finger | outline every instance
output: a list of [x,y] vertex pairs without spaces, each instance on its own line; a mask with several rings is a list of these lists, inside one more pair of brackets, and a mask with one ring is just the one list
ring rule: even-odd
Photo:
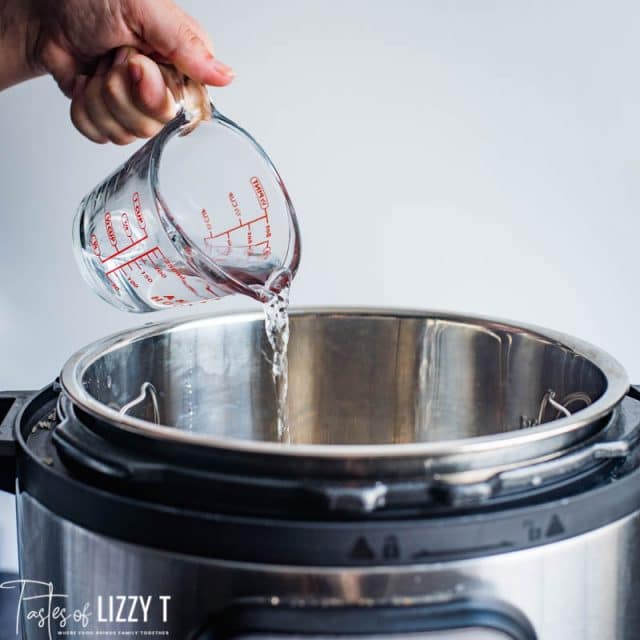
[[131,57],[128,61],[128,69],[131,85],[131,92],[134,104],[144,114],[165,124],[176,115],[177,105],[168,87],[160,67],[151,58],[138,54]]
[[128,132],[117,122],[108,109],[102,97],[102,92],[105,76],[97,75],[90,78],[84,91],[84,101],[87,114],[92,123],[101,134],[116,144],[121,145],[128,144],[137,138]]
[[[111,58],[112,57],[108,54],[101,57],[98,62],[95,69],[91,75],[91,77],[103,76],[108,72],[112,64]],[[126,47],[122,47],[121,49],[126,50]]]
[[84,91],[87,81],[87,76],[79,76],[76,80],[71,104],[70,113],[72,122],[78,131],[93,142],[100,144],[104,144],[108,142],[108,138],[102,135],[92,122],[87,113],[84,100]]
[[161,129],[165,121],[152,118],[139,110],[134,102],[132,95],[132,87],[128,67],[123,64],[112,69],[106,77],[102,90],[102,97],[106,106],[114,120],[119,124],[129,133],[137,137],[144,138],[152,137]]
[[198,82],[216,86],[224,86],[230,83],[235,75],[231,68],[215,58],[211,50],[201,35],[202,29],[194,20],[180,9],[170,0],[142,0],[138,3],[137,22],[136,27],[144,41],[151,45],[154,51],[165,58],[185,74]]
[[50,41],[43,45],[40,55],[45,69],[51,74],[61,90],[68,97],[72,97],[75,82],[79,69],[74,57],[63,48],[54,42]]

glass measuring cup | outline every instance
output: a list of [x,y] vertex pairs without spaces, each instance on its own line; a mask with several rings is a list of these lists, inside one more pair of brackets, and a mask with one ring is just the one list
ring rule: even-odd
[[282,180],[265,152],[250,135],[211,106],[213,116],[193,128],[188,114],[184,109],[124,164],[82,200],[74,221],[73,238],[75,254],[84,278],[104,300],[123,310],[145,312],[176,305],[195,304],[239,292],[263,300],[288,285],[298,268],[300,253],[299,233],[294,209]]

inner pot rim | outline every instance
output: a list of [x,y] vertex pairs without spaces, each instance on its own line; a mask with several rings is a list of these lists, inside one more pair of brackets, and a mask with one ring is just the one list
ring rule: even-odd
[[195,433],[125,415],[93,398],[87,391],[82,382],[85,372],[96,360],[128,344],[164,333],[188,330],[203,325],[264,321],[262,312],[215,313],[199,315],[187,320],[180,319],[148,324],[137,329],[121,331],[89,344],[72,355],[63,367],[60,377],[61,386],[74,404],[91,416],[122,430],[154,439],[250,454],[328,459],[399,458],[445,458],[487,453],[504,454],[514,449],[527,448],[526,459],[560,451],[593,434],[595,428],[589,428],[606,418],[627,393],[630,384],[626,371],[617,360],[601,349],[585,341],[559,332],[530,325],[482,316],[440,311],[376,307],[297,307],[290,310],[290,316],[338,316],[431,319],[527,333],[536,338],[570,350],[583,357],[600,370],[606,381],[605,391],[592,404],[573,415],[522,430],[517,430],[489,435],[433,442],[420,442],[389,444],[336,444],[332,445],[292,444],[264,441],[236,439]]

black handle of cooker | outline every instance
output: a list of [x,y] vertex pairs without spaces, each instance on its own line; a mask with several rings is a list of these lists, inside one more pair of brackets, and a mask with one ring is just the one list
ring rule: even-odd
[[16,420],[19,413],[26,401],[33,393],[32,391],[8,391],[0,393],[0,490],[11,493],[15,493],[16,469],[16,442],[14,432]]
[[429,632],[456,631],[494,631],[497,637],[513,640],[537,640],[537,635],[532,625],[522,613],[512,606],[498,600],[467,598],[453,601],[415,606],[332,606],[328,607],[286,606],[272,606],[264,604],[236,604],[227,609],[196,636],[196,640],[233,640],[248,636],[257,640],[263,635],[271,640],[281,636],[285,638],[292,634],[343,638],[356,637],[364,635],[385,638],[392,634],[424,634],[427,640]]
[[628,396],[636,400],[640,401],[640,385],[631,385],[627,393]]

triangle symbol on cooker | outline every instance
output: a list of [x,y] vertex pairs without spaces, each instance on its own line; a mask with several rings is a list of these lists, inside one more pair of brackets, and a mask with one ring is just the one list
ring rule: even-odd
[[356,541],[350,553],[350,557],[354,559],[367,560],[373,559],[375,554],[364,537],[360,536]]
[[565,528],[560,519],[555,513],[551,519],[546,531],[545,536],[550,537],[559,535],[565,532]]

